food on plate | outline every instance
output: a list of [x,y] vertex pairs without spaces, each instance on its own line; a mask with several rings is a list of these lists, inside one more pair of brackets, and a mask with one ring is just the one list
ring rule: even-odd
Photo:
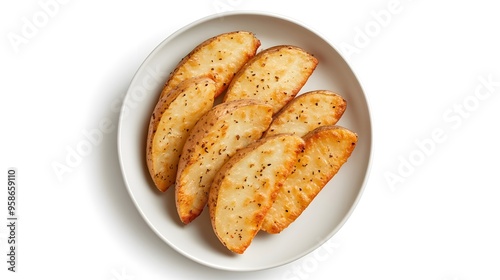
[[157,103],[150,118],[146,146],[146,161],[149,172],[157,189],[164,192],[175,182],[178,163],[184,143],[186,140],[191,129],[202,115],[212,108],[216,89],[215,83],[211,78],[205,77],[198,77],[185,80],[162,97]]
[[272,107],[261,101],[242,99],[216,105],[209,111],[201,117],[190,133],[183,148],[178,167],[175,190],[176,206],[181,221],[186,224],[198,217],[206,205],[211,184],[216,173],[226,161],[240,149],[259,139],[272,121]]
[[233,252],[241,254],[246,250],[261,227],[263,220],[272,204],[276,194],[286,177],[292,169],[298,155],[304,146],[304,141],[301,137],[290,134],[282,134],[261,139],[240,150],[224,164],[215,177],[209,193],[209,208],[212,225],[215,233],[224,246]]
[[281,45],[266,49],[258,53],[244,65],[232,80],[223,99],[224,102],[240,99],[258,99],[272,105],[274,113],[278,112],[284,105],[294,98],[306,82],[316,68],[318,61],[313,55],[298,47],[287,45]]
[[299,95],[288,103],[274,118],[270,126],[264,135],[264,137],[282,133],[293,133],[299,136],[303,136],[317,127],[329,125],[335,125],[339,120],[345,111],[347,103],[343,97],[333,92],[326,90],[315,90]]
[[323,126],[315,129],[303,137],[305,144],[305,148],[299,155],[294,164],[293,170],[287,178],[278,192],[275,200],[271,208],[266,215],[261,229],[269,233],[278,233],[282,231],[298,218],[323,188],[338,171],[341,167],[348,159],[356,146],[358,136],[349,130],[339,126]]
[[235,74],[248,60],[254,56],[261,43],[253,33],[245,31],[236,31],[218,35],[207,40],[200,44],[181,60],[170,75],[161,94],[162,95],[167,93],[182,81],[189,78],[210,75],[216,84],[216,97],[224,91]]
[[182,223],[189,224],[200,215],[207,205],[213,231],[224,246],[234,253],[243,254],[250,245],[259,231],[278,234],[297,219],[348,159],[356,146],[358,136],[354,132],[336,125],[346,110],[346,100],[338,94],[325,89],[314,90],[300,94],[301,90],[319,64],[317,58],[298,46],[286,45],[273,46],[258,52],[261,43],[254,33],[246,31],[236,31],[218,35],[202,42],[181,60],[170,74],[150,117],[146,145],[146,157],[147,167],[156,188],[163,193],[174,184],[175,207]]

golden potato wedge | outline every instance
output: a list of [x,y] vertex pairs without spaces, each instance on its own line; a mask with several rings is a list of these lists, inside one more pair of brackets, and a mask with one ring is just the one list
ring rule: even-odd
[[315,90],[299,95],[288,103],[278,113],[274,118],[268,130],[264,133],[264,137],[282,133],[292,133],[302,137],[319,126],[331,125],[335,125],[341,117],[345,111],[347,103],[341,96],[333,92],[326,90]]
[[201,116],[212,108],[214,101],[214,97],[216,90],[215,82],[211,79],[206,77],[199,77],[190,79],[181,83],[158,101],[151,116],[148,130],[146,146],[146,161],[151,176],[158,190],[163,192],[167,190],[169,186],[175,182],[178,163],[181,152],[190,130]]
[[187,224],[199,216],[206,205],[208,198],[210,186],[216,173],[220,168],[235,152],[261,137],[263,132],[267,129],[272,119],[272,106],[256,100],[237,100],[232,102],[222,103],[215,106],[201,118],[192,130],[183,148],[178,168],[175,191],[177,211],[182,222]]
[[316,58],[299,47],[287,45],[281,45],[269,48],[260,52],[247,62],[236,75],[231,82],[224,97],[223,102],[239,99],[258,99],[270,104],[273,106],[274,113],[278,112],[284,105],[294,98],[306,82],[318,64],[318,60]]
[[233,252],[241,254],[246,250],[261,227],[263,220],[272,204],[276,194],[286,177],[291,171],[298,155],[304,146],[304,141],[301,137],[289,134],[282,134],[259,140],[240,150],[224,164],[215,177],[209,193],[209,208],[212,225],[215,233],[224,246]]
[[287,178],[278,192],[274,203],[266,215],[261,229],[269,233],[279,233],[287,227],[299,217],[317,195],[339,170],[343,164],[347,161],[355,147],[357,142],[357,135],[347,129],[337,126],[322,126],[312,131],[303,137],[305,141],[305,147],[302,153],[299,155],[292,172]]
[[164,95],[181,82],[186,79],[198,76],[204,76],[208,75],[212,77],[216,83],[216,97],[222,93],[227,87],[232,78],[247,61],[256,54],[257,50],[260,46],[260,42],[253,33],[244,31],[236,31],[218,35],[203,42],[195,48],[186,56],[180,61],[174,70],[170,75],[161,94]]

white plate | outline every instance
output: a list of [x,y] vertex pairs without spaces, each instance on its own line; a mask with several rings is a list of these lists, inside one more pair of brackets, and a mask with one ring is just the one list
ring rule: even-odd
[[[250,271],[271,268],[291,262],[307,254],[320,246],[337,232],[351,213],[361,194],[370,167],[372,137],[370,116],[367,101],[359,82],[346,62],[332,46],[323,38],[303,25],[280,16],[250,12],[232,12],[208,17],[195,22],[174,33],[160,44],[147,58],[138,70],[125,97],[119,123],[118,140],[118,149],[123,176],[129,192],[138,210],[155,233],[162,239],[181,254],[197,262],[215,268],[234,271]],[[299,218],[288,228],[277,236],[260,232],[243,255],[237,255],[230,252],[219,242],[212,230],[207,209],[193,222],[187,226],[180,223],[175,208],[173,187],[162,194],[155,190],[149,176],[145,162],[145,142],[150,115],[163,85],[169,73],[186,54],[202,41],[218,34],[236,30],[245,30],[254,32],[261,41],[261,49],[280,44],[292,44],[303,48],[316,56],[320,63],[300,93],[316,89],[328,89],[339,93],[348,101],[348,107],[339,124],[356,132],[359,137],[358,145],[348,161]]]

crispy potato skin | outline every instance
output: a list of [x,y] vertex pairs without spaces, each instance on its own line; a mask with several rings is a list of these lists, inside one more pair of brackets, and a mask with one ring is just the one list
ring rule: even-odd
[[335,125],[339,121],[346,109],[347,103],[345,99],[336,93],[326,90],[315,90],[299,95],[288,103],[275,116],[269,128],[265,133],[263,137],[269,136],[282,133],[292,133],[302,137],[319,126]]
[[200,215],[207,203],[210,186],[216,173],[225,162],[240,149],[259,139],[272,121],[272,106],[256,100],[237,100],[232,102],[222,103],[215,106],[201,118],[192,130],[183,148],[178,168],[175,191],[177,211],[182,222],[188,224]]
[[247,62],[236,75],[231,82],[224,97],[224,102],[239,99],[243,99],[248,98],[261,100],[272,105],[275,114],[287,103],[294,98],[306,82],[318,64],[318,60],[315,57],[299,47],[287,45],[281,45],[266,49],[260,52]]
[[150,174],[158,190],[162,192],[166,191],[175,181],[179,158],[184,144],[192,127],[194,126],[197,120],[213,106],[216,87],[214,81],[207,77],[197,77],[185,81],[181,83],[158,101],[151,116],[147,135],[146,158],[147,166]]
[[318,59],[304,49],[291,45],[278,45],[259,51],[262,42],[251,32],[242,30],[220,34],[210,38],[199,44],[180,60],[168,77],[160,94],[149,121],[146,145],[146,161],[148,170],[156,188],[162,193],[174,184],[175,205],[180,221],[185,224],[192,223],[207,206],[214,234],[229,251],[242,255],[250,245],[259,231],[275,234],[282,232],[302,214],[326,185],[337,173],[353,152],[358,140],[356,133],[336,125],[346,110],[347,102],[341,95],[328,90],[320,89],[304,93],[299,93],[318,65]]
[[262,139],[240,150],[224,164],[215,177],[210,190],[209,201],[209,208],[212,225],[215,233],[223,245],[233,252],[241,254],[246,250],[261,227],[264,217],[271,206],[278,190],[291,170],[300,152],[304,146],[303,138],[289,134],[283,134]]
[[224,91],[233,77],[246,62],[255,55],[261,43],[253,33],[244,31],[236,31],[218,35],[207,40],[200,44],[181,60],[170,75],[161,94],[161,97],[168,92],[182,81],[193,77],[202,76],[210,76],[216,83],[216,97]]
[[303,137],[305,141],[305,148],[299,155],[292,172],[287,178],[278,192],[274,203],[266,215],[261,229],[266,232],[275,234],[282,231],[298,218],[322,189],[334,176],[348,159],[356,146],[357,140],[356,134],[344,128],[337,126],[322,126],[312,131]]

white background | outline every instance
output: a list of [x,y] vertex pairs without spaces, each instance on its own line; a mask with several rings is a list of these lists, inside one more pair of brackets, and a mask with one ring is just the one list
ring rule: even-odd
[[[2,221],[0,229],[0,279],[236,279],[419,279],[454,280],[500,279],[500,185],[498,181],[500,128],[500,19],[495,1],[439,1],[419,0],[333,1],[327,6],[325,1],[251,1],[229,0],[189,1],[58,1],[4,1],[0,4],[1,138],[0,153],[2,184],[0,199]],[[374,136],[372,167],[363,196],[349,220],[333,238],[316,252],[285,266],[264,271],[239,273],[220,271],[202,266],[178,254],[156,236],[141,218],[126,191],[119,167],[116,143],[119,104],[135,72],[145,58],[161,41],[180,28],[205,16],[232,10],[252,10],[278,13],[304,23],[324,36],[342,53],[360,79],[370,104]],[[18,273],[7,272],[7,170],[10,166],[18,168]],[[86,141],[85,134],[106,122],[109,126],[102,139],[66,173],[58,176],[52,165],[66,162],[69,153]]]

